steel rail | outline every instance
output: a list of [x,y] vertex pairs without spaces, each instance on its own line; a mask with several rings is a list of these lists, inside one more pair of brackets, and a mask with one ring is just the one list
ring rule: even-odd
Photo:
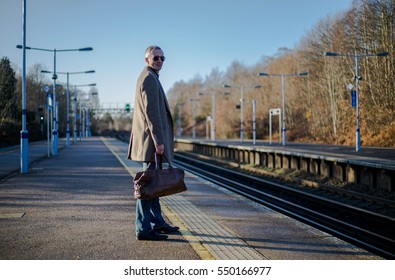
[[[175,164],[196,175],[268,207],[305,223],[313,226],[358,246],[368,250],[388,259],[395,259],[395,241],[391,238],[360,227],[330,216],[321,212],[316,211],[289,201],[276,195],[270,194],[265,191],[245,185],[229,178],[230,176],[222,176],[217,174],[220,172],[226,172],[234,178],[243,178],[242,180],[254,181],[267,187],[275,188],[280,192],[287,192],[299,197],[324,205],[329,205],[342,213],[349,213],[367,218],[379,220],[382,223],[388,223],[388,225],[394,225],[394,219],[389,217],[342,203],[289,187],[273,182],[224,168],[202,161],[176,154],[175,159]],[[205,168],[199,168],[198,165],[204,164]],[[185,163],[192,160],[192,164]]]

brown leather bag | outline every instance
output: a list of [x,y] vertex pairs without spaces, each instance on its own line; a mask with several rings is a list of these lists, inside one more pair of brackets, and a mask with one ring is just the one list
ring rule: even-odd
[[155,152],[155,169],[147,169],[146,171],[138,172],[134,179],[134,197],[137,199],[150,199],[174,194],[182,192],[187,190],[184,180],[185,171],[181,169],[173,167],[169,162],[169,169],[162,169],[162,161],[158,162],[157,154]]

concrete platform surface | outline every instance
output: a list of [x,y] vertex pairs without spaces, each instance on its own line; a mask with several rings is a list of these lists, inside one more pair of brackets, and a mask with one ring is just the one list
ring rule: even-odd
[[28,174],[12,176],[0,184],[0,259],[106,259],[117,260],[121,259],[182,260],[214,259],[223,260],[313,260],[317,259],[324,260],[371,260],[380,258],[329,235],[241,197],[188,173],[185,175],[188,191],[172,196],[161,198],[162,210],[167,220],[181,228],[180,234],[170,235],[167,241],[137,241],[134,234],[135,202],[131,183],[135,173],[142,169],[142,164],[125,159],[127,144],[110,138],[90,138],[61,151],[56,157],[40,161],[32,167]]

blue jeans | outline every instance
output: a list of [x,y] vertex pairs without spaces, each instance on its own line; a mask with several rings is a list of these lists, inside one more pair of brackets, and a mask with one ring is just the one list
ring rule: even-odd
[[[150,231],[154,228],[160,227],[166,223],[161,213],[161,209],[160,205],[159,198],[156,198],[148,200],[142,200],[138,199],[136,203],[136,219],[135,221],[136,233],[140,233],[144,232],[145,233]],[[149,164],[148,168],[155,169],[155,164]],[[147,163],[144,163],[143,170],[147,169]]]

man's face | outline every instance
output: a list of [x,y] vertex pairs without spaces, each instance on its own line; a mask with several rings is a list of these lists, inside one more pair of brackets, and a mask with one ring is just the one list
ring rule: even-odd
[[164,58],[164,54],[162,50],[158,49],[155,49],[151,55],[149,57],[145,58],[147,65],[152,68],[157,72],[158,72],[161,70],[163,63]]

